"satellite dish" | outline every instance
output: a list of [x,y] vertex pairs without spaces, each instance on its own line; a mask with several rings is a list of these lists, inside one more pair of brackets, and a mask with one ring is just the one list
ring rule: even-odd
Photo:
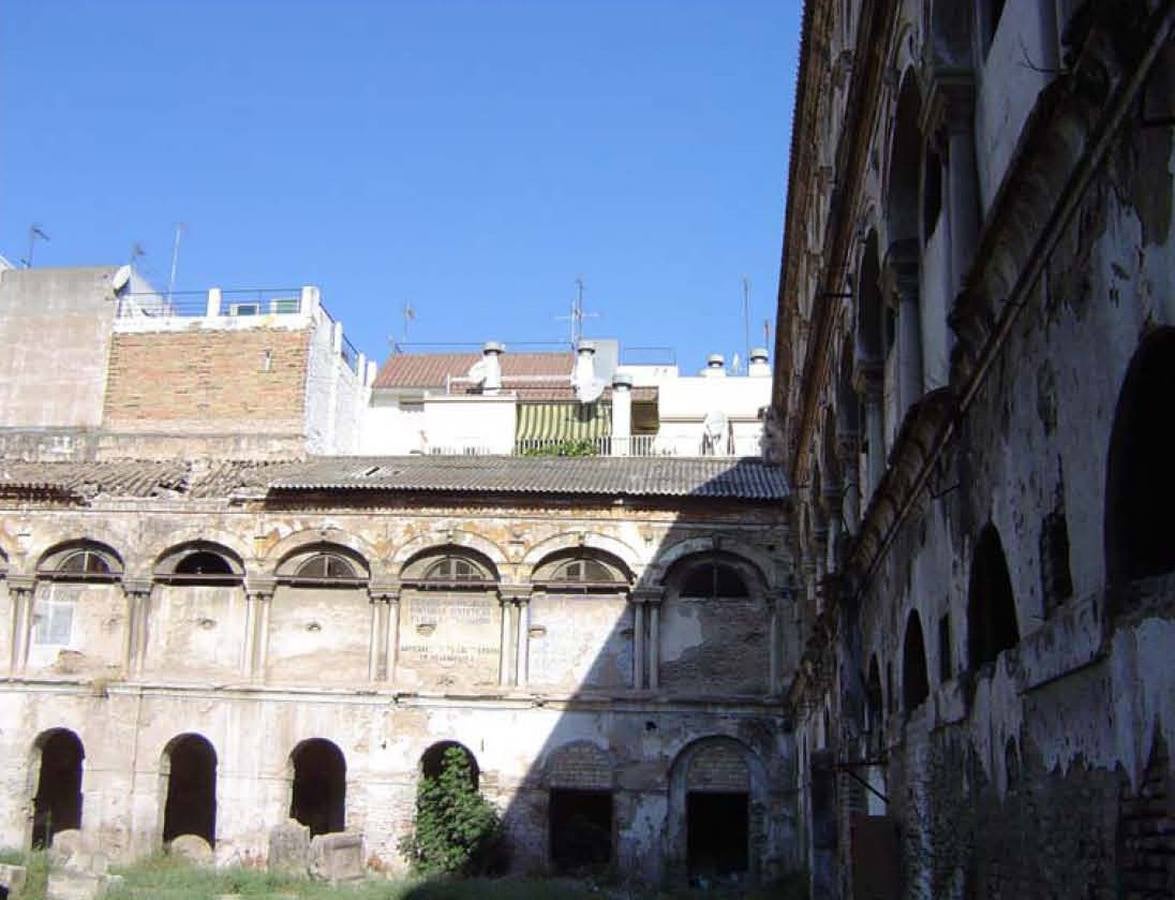
[[467,373],[467,378],[475,383],[480,384],[484,383],[486,379],[486,367],[483,359],[480,359],[470,367]]
[[111,288],[116,295],[123,290],[128,284],[131,278],[132,270],[130,265],[126,264],[121,266],[114,274],[111,281]]

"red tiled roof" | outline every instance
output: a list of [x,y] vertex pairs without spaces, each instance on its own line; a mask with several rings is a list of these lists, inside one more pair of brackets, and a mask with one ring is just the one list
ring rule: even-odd
[[[380,369],[374,384],[376,388],[412,387],[431,388],[444,387],[448,378],[464,378],[470,368],[481,359],[481,352],[464,353],[399,354],[389,357]],[[525,352],[513,353],[508,351],[500,356],[503,378],[549,376],[553,379],[569,379],[576,359],[571,352]]]

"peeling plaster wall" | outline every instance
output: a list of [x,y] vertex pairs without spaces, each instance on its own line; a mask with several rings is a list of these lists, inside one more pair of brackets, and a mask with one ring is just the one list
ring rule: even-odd
[[[83,586],[78,606],[90,610],[72,640],[87,665],[11,671],[0,690],[0,844],[27,844],[38,760],[33,742],[50,728],[70,728],[85,746],[82,828],[85,841],[121,860],[159,848],[166,784],[161,772],[167,742],[188,731],[205,737],[217,752],[217,859],[262,865],[271,828],[287,818],[291,798],[291,750],[316,736],[335,742],[347,759],[346,826],[363,832],[372,866],[402,867],[395,845],[411,824],[421,754],[438,741],[457,740],[475,754],[482,791],[504,812],[515,871],[548,870],[547,804],[554,771],[547,763],[568,745],[587,740],[611,761],[617,867],[649,882],[685,879],[684,811],[671,786],[677,760],[697,740],[721,737],[739,742],[752,774],[752,875],[768,879],[798,865],[790,728],[766,683],[769,654],[742,643],[747,677],[738,681],[742,693],[663,686],[658,692],[634,688],[633,604],[624,595],[525,592],[531,573],[551,552],[610,547],[643,588],[653,589],[672,560],[715,546],[752,564],[771,561],[762,581],[777,594],[788,564],[767,551],[782,524],[782,510],[744,503],[629,507],[605,501],[539,501],[520,507],[478,499],[457,505],[390,499],[344,505],[336,495],[305,506],[168,498],[137,500],[97,495],[87,507],[0,506],[0,535],[14,536],[6,576],[27,578],[45,550],[61,541],[89,537],[108,543],[126,563],[125,579],[150,585],[153,564],[180,540],[202,537],[224,545],[244,561],[245,585],[203,586],[155,582],[151,587],[140,670],[126,668],[127,633],[103,630],[115,618],[122,629],[130,605],[121,583]],[[503,597],[530,596],[529,614],[516,639],[529,645],[518,682],[499,683],[500,653],[513,660],[515,634],[508,630],[503,651],[502,601],[491,591],[428,591],[396,586],[402,567],[423,550],[473,548],[494,563]],[[371,570],[371,588],[319,588],[272,582],[280,561],[326,540],[362,556]],[[390,591],[400,599],[387,672],[368,678],[376,602]],[[246,620],[248,604],[269,607],[267,626],[253,619],[266,663],[249,674]],[[783,678],[796,663],[790,637],[780,637]],[[472,665],[465,653],[483,646],[494,650]],[[36,590],[78,590],[78,585],[40,583]],[[760,621],[754,641],[768,639]],[[784,596],[783,622],[793,620]],[[412,648],[431,641],[433,652]]]

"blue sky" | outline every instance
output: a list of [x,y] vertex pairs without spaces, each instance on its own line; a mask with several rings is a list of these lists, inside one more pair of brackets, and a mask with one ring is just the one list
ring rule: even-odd
[[565,313],[581,274],[586,283],[587,336],[618,336],[626,346],[671,345],[684,369],[700,367],[706,353],[743,350],[740,277],[751,278],[753,344],[762,343],[762,322],[774,315],[801,0],[100,0],[4,0],[0,16],[0,252],[14,262],[26,254],[28,225],[37,221],[52,240],[36,247],[37,266],[126,262],[136,241],[147,250],[139,268],[166,286],[175,222],[185,222],[176,289],[279,287],[314,283],[360,349],[381,360],[400,331],[405,300],[417,310],[408,337],[413,342],[537,341],[566,336]]

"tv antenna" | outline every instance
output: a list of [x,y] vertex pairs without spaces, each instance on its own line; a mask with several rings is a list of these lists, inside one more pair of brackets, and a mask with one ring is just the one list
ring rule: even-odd
[[[181,222],[176,224],[168,286],[167,297],[167,302],[170,305],[177,275],[178,257],[181,239],[186,227],[185,223]],[[132,251],[132,262],[134,256]]]
[[749,277],[743,275],[741,279],[742,293],[742,307],[744,331],[744,360],[750,360],[750,291],[751,285]]
[[49,242],[50,237],[38,224],[34,223],[29,226],[29,237],[28,252],[26,257],[23,261],[26,268],[31,268],[33,263],[33,258],[36,240],[40,239]]
[[416,312],[410,301],[406,301],[402,309],[403,323],[403,341],[407,342],[410,323],[416,320]]
[[561,321],[570,321],[570,331],[571,345],[573,349],[577,347],[582,337],[583,329],[583,319],[588,318],[599,318],[599,313],[584,313],[583,306],[584,280],[580,275],[575,281],[577,291],[572,301],[569,315],[555,317]]

